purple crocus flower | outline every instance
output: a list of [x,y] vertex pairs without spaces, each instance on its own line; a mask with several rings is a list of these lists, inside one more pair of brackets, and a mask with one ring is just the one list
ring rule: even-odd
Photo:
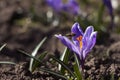
[[111,0],[103,0],[104,5],[108,8],[109,12],[110,15],[113,20],[113,9],[112,5]]
[[78,15],[80,11],[79,6],[79,4],[75,1],[77,0],[65,0],[67,1],[63,0],[46,0],[47,4],[53,8],[53,10],[55,10],[57,12],[61,12],[62,11],[70,13],[76,15]]
[[55,10],[57,12],[61,11],[61,8],[63,4],[62,5],[62,0],[46,0],[47,4],[53,8],[53,10]]
[[94,46],[96,42],[96,38],[97,32],[95,31],[94,30],[93,26],[88,26],[86,30],[85,29],[85,33],[84,34],[80,27],[78,23],[76,23],[72,26],[71,31],[71,33],[75,35],[75,36],[72,37],[72,41],[65,36],[60,35],[62,34],[56,35],[55,36],[61,40],[61,42],[71,50],[76,53],[79,58],[78,58],[80,61],[80,63],[83,71],[84,68],[84,64],[85,58],[86,58],[88,54]]

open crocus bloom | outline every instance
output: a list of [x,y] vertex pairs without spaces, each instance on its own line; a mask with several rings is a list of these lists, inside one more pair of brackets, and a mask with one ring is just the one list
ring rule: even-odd
[[65,36],[60,35],[62,34],[56,35],[55,36],[60,39],[62,43],[78,55],[82,68],[83,68],[85,59],[88,54],[94,46],[96,42],[96,37],[97,33],[92,26],[88,26],[86,30],[85,29],[85,33],[84,34],[80,27],[78,23],[76,23],[72,26],[71,31],[71,33],[76,35],[72,37],[72,41]]
[[57,12],[62,12],[62,11],[70,13],[76,15],[78,15],[80,11],[79,12],[80,8],[79,10],[79,4],[75,1],[77,0],[46,0],[47,4],[53,8],[53,10],[55,10]]

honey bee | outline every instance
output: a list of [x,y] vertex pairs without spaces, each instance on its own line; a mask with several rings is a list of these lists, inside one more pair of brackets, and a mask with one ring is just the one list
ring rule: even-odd
[[73,33],[69,33],[65,35],[68,37],[71,38],[76,35]]

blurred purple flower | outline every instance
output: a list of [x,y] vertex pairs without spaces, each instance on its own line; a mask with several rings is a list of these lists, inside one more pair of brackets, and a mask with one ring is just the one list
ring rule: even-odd
[[57,12],[61,12],[62,11],[70,13],[76,15],[78,15],[80,11],[79,6],[79,5],[76,0],[46,0],[47,4],[53,8],[53,10],[55,10]]
[[104,5],[108,8],[109,12],[110,15],[113,20],[113,10],[111,0],[103,0]]
[[86,30],[85,29],[85,33],[84,34],[80,27],[78,23],[76,23],[72,26],[71,31],[71,33],[76,35],[72,37],[72,41],[65,36],[60,35],[62,34],[56,35],[55,36],[61,40],[61,42],[71,50],[76,53],[79,58],[82,69],[84,69],[84,65],[85,59],[88,54],[94,46],[96,42],[96,39],[97,33],[92,26],[88,26]]

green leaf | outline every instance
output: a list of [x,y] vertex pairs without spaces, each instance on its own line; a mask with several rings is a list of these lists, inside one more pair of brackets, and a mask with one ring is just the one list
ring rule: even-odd
[[0,47],[0,51],[7,45],[5,44]]
[[40,70],[46,72],[60,77],[66,80],[69,80],[67,78],[60,73],[56,72],[53,71],[45,68],[39,68]]
[[[37,67],[41,64],[41,63],[35,60],[33,62],[32,69],[32,73],[36,68]],[[42,62],[44,58],[47,54],[47,52],[45,52],[41,53],[39,56],[38,54],[38,58],[36,59],[38,59]]]
[[0,61],[0,64],[10,64],[15,65],[17,63],[6,61]]
[[75,60],[75,65],[72,67],[74,67],[74,71],[77,78],[77,80],[82,80],[82,75],[80,71],[80,68],[77,56],[75,55],[77,54],[74,54]]
[[[70,53],[69,49],[65,48],[65,49],[62,55],[60,60],[64,62],[66,64],[68,64],[69,57]],[[60,65],[59,64],[59,69],[63,75],[64,73],[65,75],[65,68]]]
[[[44,68],[38,68],[42,71],[44,71],[54,75],[58,76],[67,80],[67,78],[61,74],[48,69]],[[38,59],[31,55],[23,51],[19,50],[20,52],[26,55],[31,58],[32,58],[37,61],[41,64],[43,63]]]
[[17,50],[20,52],[24,54],[30,58],[32,58],[37,61],[41,63],[42,65],[42,62],[38,59],[31,55],[21,50]]
[[[31,55],[34,57],[34,55],[35,57],[39,49],[45,41],[47,38],[46,37],[44,38],[43,39],[37,46],[34,50]],[[32,58],[31,57],[29,68],[30,71],[32,71],[32,68],[34,59]]]
[[75,78],[75,73],[74,75],[73,70],[72,72],[68,66],[67,68],[67,65],[62,61],[58,59],[53,56],[51,56],[53,59],[54,60],[60,64],[62,65],[60,66],[63,66],[71,75],[72,76]]

